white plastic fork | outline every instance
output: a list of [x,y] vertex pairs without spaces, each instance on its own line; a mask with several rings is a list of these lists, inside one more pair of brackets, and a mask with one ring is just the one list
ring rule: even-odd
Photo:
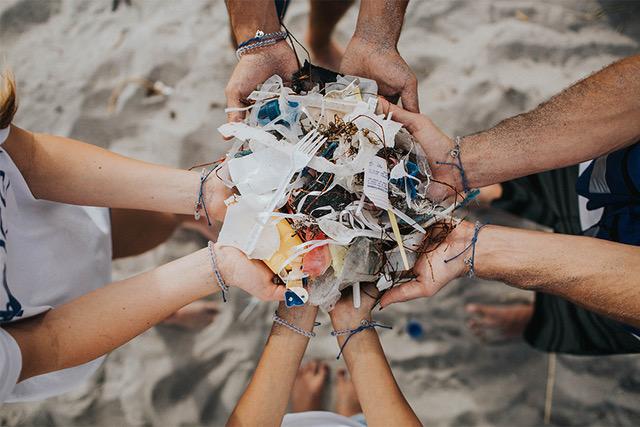
[[296,144],[291,156],[292,162],[291,168],[285,179],[279,185],[263,214],[259,218],[259,224],[254,225],[251,235],[251,240],[247,250],[249,254],[254,250],[260,235],[265,225],[271,218],[271,214],[286,191],[287,186],[295,174],[307,165],[327,140],[328,139],[314,129]]

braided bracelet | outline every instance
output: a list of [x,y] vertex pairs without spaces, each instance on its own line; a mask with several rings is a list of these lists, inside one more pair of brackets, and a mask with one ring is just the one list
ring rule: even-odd
[[262,31],[258,30],[253,38],[247,40],[239,45],[236,51],[236,58],[240,59],[242,55],[251,50],[268,46],[273,45],[280,41],[285,40],[288,36],[288,31],[280,31],[266,34]]
[[445,264],[457,258],[463,254],[471,248],[471,256],[465,259],[464,263],[469,266],[468,277],[475,277],[475,253],[476,245],[478,238],[479,231],[487,224],[483,224],[477,221],[474,228],[474,234],[471,241],[461,252],[454,256],[448,259],[444,260]]
[[436,161],[436,164],[441,165],[446,165],[454,167],[458,170],[460,174],[464,192],[468,192],[470,189],[461,158],[461,137],[457,135],[454,139],[454,147],[449,153],[450,155],[457,163],[444,162]]
[[217,261],[212,241],[208,241],[208,248],[213,272],[216,279],[217,283],[220,288],[222,292],[223,300],[226,304],[227,300],[227,294],[229,290],[229,286],[225,284],[225,283],[219,270],[217,265]]
[[392,329],[392,326],[384,325],[376,322],[363,319],[358,327],[354,329],[333,330],[330,334],[335,337],[340,336],[348,335],[346,339],[342,345],[338,354],[337,359],[339,359],[346,345],[352,336],[367,329],[372,329],[376,327],[379,327],[387,329]]
[[206,206],[205,199],[205,184],[214,169],[208,171],[203,168],[201,173],[200,180],[200,184],[195,204],[194,211],[194,218],[197,222],[201,216],[200,211],[203,210],[204,211],[208,226],[212,225]]
[[[282,318],[278,316],[277,311],[273,314],[273,321],[278,324],[287,328],[299,334],[308,338],[312,338],[317,335],[312,331],[307,331],[293,324],[288,322]],[[321,324],[317,322],[314,322],[315,327]]]

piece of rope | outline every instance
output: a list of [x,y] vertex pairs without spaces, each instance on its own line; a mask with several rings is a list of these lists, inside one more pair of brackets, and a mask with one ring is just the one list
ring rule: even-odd
[[446,263],[456,259],[470,249],[471,249],[471,256],[463,261],[464,263],[469,266],[468,277],[475,277],[475,253],[476,245],[478,238],[479,231],[487,224],[483,224],[477,221],[474,228],[474,234],[472,239],[470,243],[460,252],[456,255],[443,261]]
[[460,146],[461,142],[461,137],[457,135],[454,139],[454,147],[449,153],[450,155],[457,163],[444,162],[436,161],[436,164],[441,165],[446,165],[454,167],[458,170],[460,174],[464,192],[469,192],[470,188],[462,162],[461,157],[461,150]]
[[[282,318],[278,316],[277,310],[273,316],[273,321],[278,324],[287,328],[299,334],[308,338],[312,338],[317,335],[312,331],[307,331],[293,324],[288,322]],[[321,324],[315,321],[313,326],[318,326]]]
[[343,353],[344,349],[352,336],[365,330],[370,329],[377,327],[388,329],[392,329],[392,326],[384,325],[379,323],[375,321],[371,321],[363,319],[358,327],[354,329],[333,330],[330,334],[335,337],[340,336],[348,335],[346,339],[342,345],[336,359],[340,359],[341,354]]

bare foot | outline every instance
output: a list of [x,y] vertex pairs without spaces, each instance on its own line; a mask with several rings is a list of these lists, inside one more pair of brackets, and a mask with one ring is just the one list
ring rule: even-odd
[[314,360],[300,367],[291,393],[291,412],[301,412],[322,410],[322,398],[327,376],[328,378],[329,368],[327,364],[320,361]]
[[207,300],[197,300],[178,310],[163,322],[164,325],[173,325],[192,330],[201,329],[212,323],[219,312],[218,306],[216,302]]
[[348,417],[361,413],[362,411],[356,392],[354,384],[345,369],[341,369],[337,372],[336,385],[336,402],[335,406],[337,414]]
[[471,315],[467,323],[473,334],[480,338],[489,342],[497,342],[510,340],[521,337],[533,313],[533,304],[529,303],[521,304],[501,305],[491,306],[493,305],[469,304],[465,306],[465,311]]
[[312,62],[316,65],[326,68],[333,71],[339,71],[340,66],[344,52],[344,49],[339,44],[332,40],[327,43],[320,44],[314,43],[308,39],[311,37],[307,34],[306,38],[306,43],[309,48]]

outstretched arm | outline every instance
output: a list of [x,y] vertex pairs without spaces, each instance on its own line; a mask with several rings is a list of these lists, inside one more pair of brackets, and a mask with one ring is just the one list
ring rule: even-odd
[[[368,425],[373,426],[389,426],[393,425],[412,426],[420,426],[421,424],[399,388],[386,358],[377,333],[374,329],[367,329],[352,336],[344,346],[347,336],[338,336],[338,344],[343,350],[343,355],[353,382]],[[367,293],[362,292],[360,309],[354,309],[351,295],[344,295],[330,314],[334,330],[352,329],[357,328],[362,320],[371,321],[371,310],[375,302],[368,294],[377,292],[374,286],[370,286]]]
[[[147,210],[184,214],[194,213],[194,207],[200,184],[200,173],[176,169],[134,160],[95,146],[66,138],[43,134],[37,134],[12,126],[8,139],[3,145],[24,177],[34,197],[63,203]],[[205,186],[206,206],[211,217],[220,220],[224,218],[225,207],[223,201],[231,193],[215,175],[211,173]]]
[[[492,129],[462,138],[460,155],[470,187],[482,187],[543,171],[573,165],[619,149],[632,144],[640,139],[640,55],[618,61],[572,86],[531,111],[505,120]],[[427,117],[404,111],[396,106],[390,105],[382,100],[384,111],[392,111],[394,119],[403,122],[410,132],[419,140],[429,159],[435,178],[453,185],[458,190],[462,189],[461,176],[455,168],[435,162],[453,162],[449,153],[453,147],[453,141],[435,126]]]
[[[191,302],[220,290],[213,273],[208,249],[202,249],[192,254],[140,275],[114,283],[94,291],[36,317],[1,326],[16,340],[22,355],[22,367],[20,381],[38,375],[86,363],[115,349],[161,321],[182,307]],[[265,299],[282,300],[284,286],[277,286],[270,282],[273,275],[262,262],[249,260],[235,248],[215,246],[215,250],[220,273],[228,285],[241,287]]]
[[[495,226],[486,226],[479,231],[475,255],[475,274],[481,278],[501,281],[518,288],[548,293],[560,296],[588,309],[640,328],[640,289],[637,282],[640,272],[640,248],[589,237],[564,235]],[[463,221],[436,250],[421,256],[414,269],[417,280],[389,289],[380,302],[383,306],[420,297],[432,296],[453,279],[467,273],[469,265],[464,262],[472,255],[470,250],[453,261],[447,263],[443,261],[458,254],[471,242],[474,232],[474,225]]]
[[341,73],[369,78],[377,81],[380,94],[394,101],[401,97],[403,108],[413,112],[419,112],[416,76],[400,55],[397,49],[398,42],[402,28],[408,0],[370,0],[361,2],[356,29],[353,37],[346,49],[340,68]]
[[[227,423],[228,426],[259,425],[279,426],[285,414],[294,382],[309,339],[275,322],[255,372],[249,384],[237,404]],[[287,309],[282,302],[277,311],[278,315],[290,323],[306,331],[312,331],[317,313],[318,307],[308,304],[301,307]]]
[[[240,108],[247,106],[246,99],[257,86],[273,75],[279,75],[286,82],[291,80],[292,75],[298,68],[298,64],[295,54],[286,41],[280,41],[273,45],[261,48],[253,49],[242,55],[230,78],[225,90],[227,102],[227,107]],[[266,34],[280,31],[280,22],[274,2],[270,0],[226,0],[233,38],[236,45],[254,37],[259,29]],[[242,110],[228,113],[228,121],[240,121],[246,116]]]

